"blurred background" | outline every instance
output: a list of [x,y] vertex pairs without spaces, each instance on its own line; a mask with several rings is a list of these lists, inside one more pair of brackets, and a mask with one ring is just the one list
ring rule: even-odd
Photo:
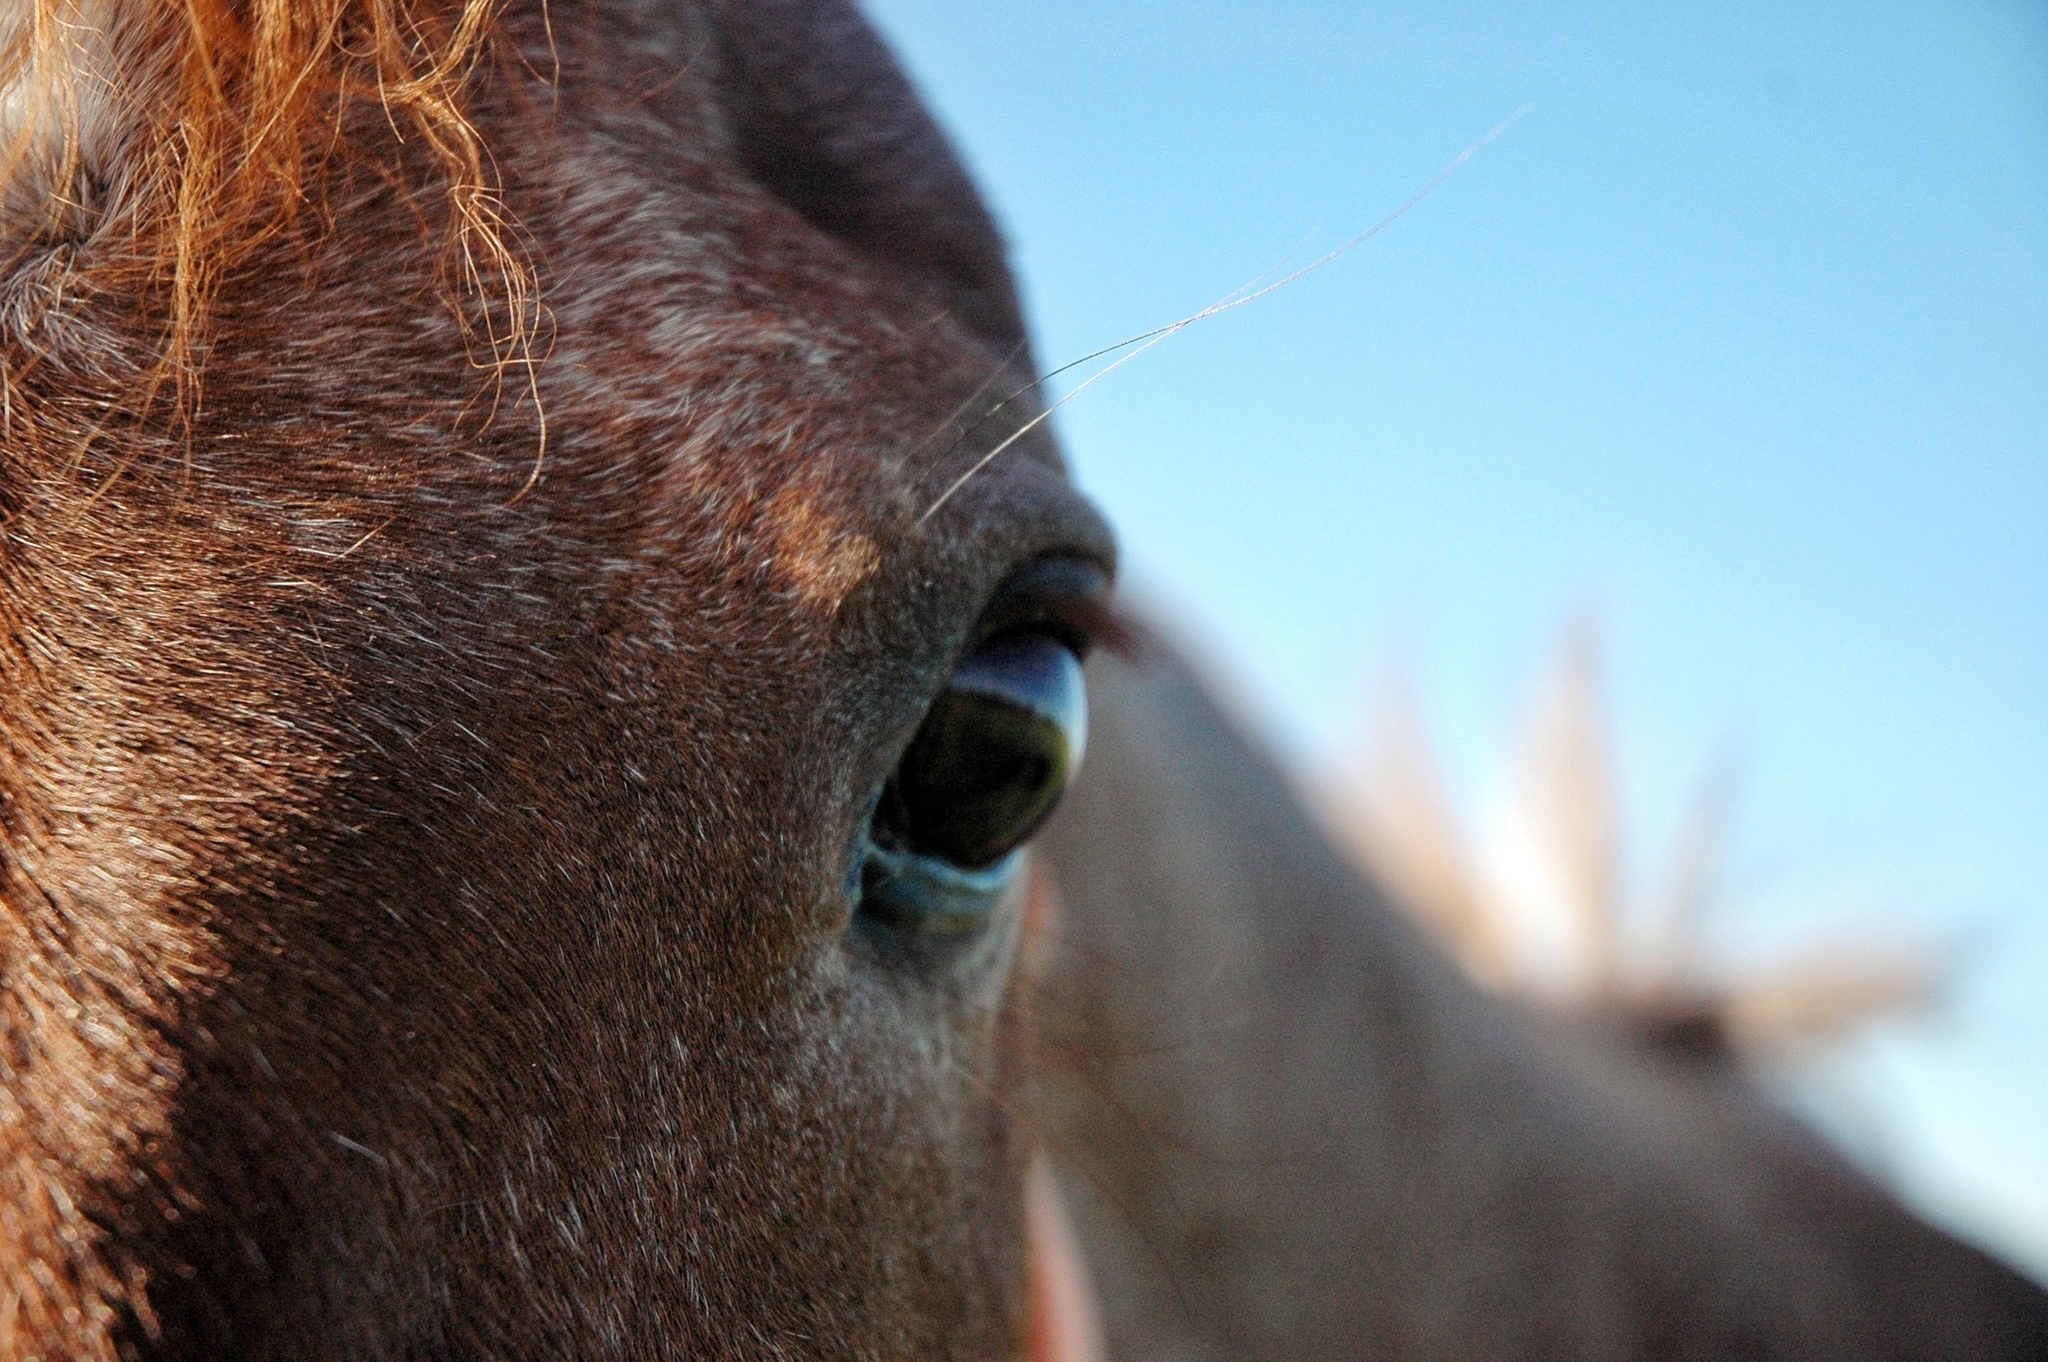
[[[1643,942],[1638,980],[1670,965],[1670,923],[1691,916],[1678,951],[1693,982],[1724,993],[1870,960],[1867,1022],[1771,1050],[1764,1069],[1793,1101],[1928,1215],[2048,1278],[2048,10],[2033,0],[1822,3],[1219,4],[1206,0],[1019,1],[866,0],[980,181],[1009,236],[1046,368],[1199,310],[1267,269],[1309,261],[1377,221],[1517,109],[1528,112],[1406,216],[1341,260],[1271,296],[1188,329],[1074,399],[1057,418],[1080,478],[1122,530],[1129,584],[1177,627],[1341,828],[1371,789],[1433,790],[1436,835],[1457,842],[1469,880],[1523,921],[1518,986],[1559,995],[1586,986],[1588,932]],[[1549,771],[1594,791],[1611,872],[1590,907],[1530,885],[1529,789]]]

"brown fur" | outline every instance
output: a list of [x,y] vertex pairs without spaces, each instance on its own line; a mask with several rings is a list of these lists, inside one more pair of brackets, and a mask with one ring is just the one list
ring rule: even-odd
[[[1017,1185],[999,971],[942,979],[875,958],[844,931],[851,832],[996,580],[1049,551],[1105,558],[1107,541],[1043,443],[1022,448],[924,532],[912,532],[935,426],[1015,350],[1015,307],[989,227],[880,50],[829,4],[718,12],[623,5],[516,9],[470,96],[549,309],[551,351],[535,396],[481,374],[443,267],[449,159],[367,104],[343,110],[348,152],[316,167],[318,213],[228,256],[208,296],[203,399],[184,422],[132,401],[180,320],[178,289],[137,268],[123,221],[97,218],[67,241],[18,236],[0,592],[0,765],[5,867],[0,1352],[106,1358],[122,1348],[200,1356],[992,1356],[1020,1333]],[[867,100],[858,132],[922,153],[917,182],[858,146],[799,170],[816,204],[777,193],[784,141],[828,145],[842,92]],[[931,191],[949,198],[870,253],[862,203]],[[794,45],[764,58],[752,24]]]

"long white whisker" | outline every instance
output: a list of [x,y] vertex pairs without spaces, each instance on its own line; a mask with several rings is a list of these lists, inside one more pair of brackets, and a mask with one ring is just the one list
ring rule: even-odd
[[[1140,343],[1160,338],[1177,330],[1223,303],[1229,302],[1257,285],[1261,281],[1285,266],[1287,262],[1300,252],[1308,238],[1304,237],[1303,241],[1285,255],[1277,262],[1226,294],[1202,314],[1197,314],[1197,318],[1186,319],[1149,330],[1089,353],[1038,376],[990,408],[971,426],[967,428],[931,469],[920,475],[919,482],[944,463],[974,432],[1020,397],[1056,377],[1090,361]],[[950,416],[944,425],[949,425],[985,391],[999,373],[1000,369],[986,380],[967,401]],[[928,435],[912,452],[922,448],[931,441],[932,435]],[[1025,428],[1026,432],[1036,425],[1035,421]],[[1012,359],[1018,351],[1012,351]]]
[[907,462],[956,421],[960,420],[986,393],[1008,367],[1028,346],[1028,340],[1020,340],[990,372],[980,385],[921,440],[904,455],[903,461]]
[[[1533,104],[1523,106],[1460,153],[1407,200],[1366,229],[1315,260],[1280,279],[1247,293],[1245,284],[1196,313],[1091,353],[1047,373],[998,406],[997,411],[1027,390],[1077,366],[1136,344],[1140,347],[1105,366],[993,447],[953,482],[919,516],[914,526],[921,527],[962,487],[1001,454],[1087,388],[1166,339],[1196,323],[1246,305],[1313,274],[1367,242],[1410,212],[1477,154],[1533,109]],[[1253,283],[1271,273],[1276,266],[1254,277]]]
[[1075,359],[1038,377],[1033,383],[1012,396],[1012,400],[1026,391],[1085,363],[1181,329],[1192,322],[1255,296],[1249,293],[1262,280],[1276,272],[1298,253],[1307,240],[1303,241],[1274,264],[1223,296],[1201,312],[1175,322],[1156,327]]
[[1092,385],[1185,327],[1205,313],[1169,328],[1164,328],[1144,345],[1101,369],[1080,384],[1070,392],[1049,406],[995,446],[943,491],[919,517],[915,525],[920,527],[945,504],[948,499],[988,464],[1036,427],[1049,419],[1054,412]]

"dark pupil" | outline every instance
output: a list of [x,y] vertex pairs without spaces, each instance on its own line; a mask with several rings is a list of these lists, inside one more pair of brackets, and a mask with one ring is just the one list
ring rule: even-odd
[[1055,806],[1080,756],[1085,722],[1085,701],[1078,661],[1066,646],[1045,635],[1024,634],[1001,637],[979,648],[960,665],[948,690],[935,702],[886,792],[877,817],[877,835],[969,870],[991,866],[1028,837]]

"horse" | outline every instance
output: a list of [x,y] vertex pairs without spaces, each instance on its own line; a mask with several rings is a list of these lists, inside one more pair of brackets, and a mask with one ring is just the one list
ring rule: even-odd
[[2031,1358],[2048,1348],[2048,1293],[2010,1268],[1917,1218],[1765,1095],[1710,1012],[1635,1010],[1560,1016],[1483,990],[1332,843],[1280,767],[1241,732],[1192,668],[1163,648],[1092,660],[1089,761],[1042,841],[1060,888],[1062,933],[1041,982],[1038,1123],[1064,1166],[1066,1191],[1115,1358],[1788,1359]]
[[1113,602],[1114,538],[1064,475],[999,233],[912,89],[848,0],[9,0],[0,27],[0,1013],[0,1353],[19,1358],[1074,1357],[1087,1343],[1087,1274],[1118,1356],[2041,1356],[2048,1316],[2039,1288],[1909,1217],[1721,1075],[1682,1073],[1610,1036],[1561,1034],[1472,994],[1329,852],[1272,772]]

